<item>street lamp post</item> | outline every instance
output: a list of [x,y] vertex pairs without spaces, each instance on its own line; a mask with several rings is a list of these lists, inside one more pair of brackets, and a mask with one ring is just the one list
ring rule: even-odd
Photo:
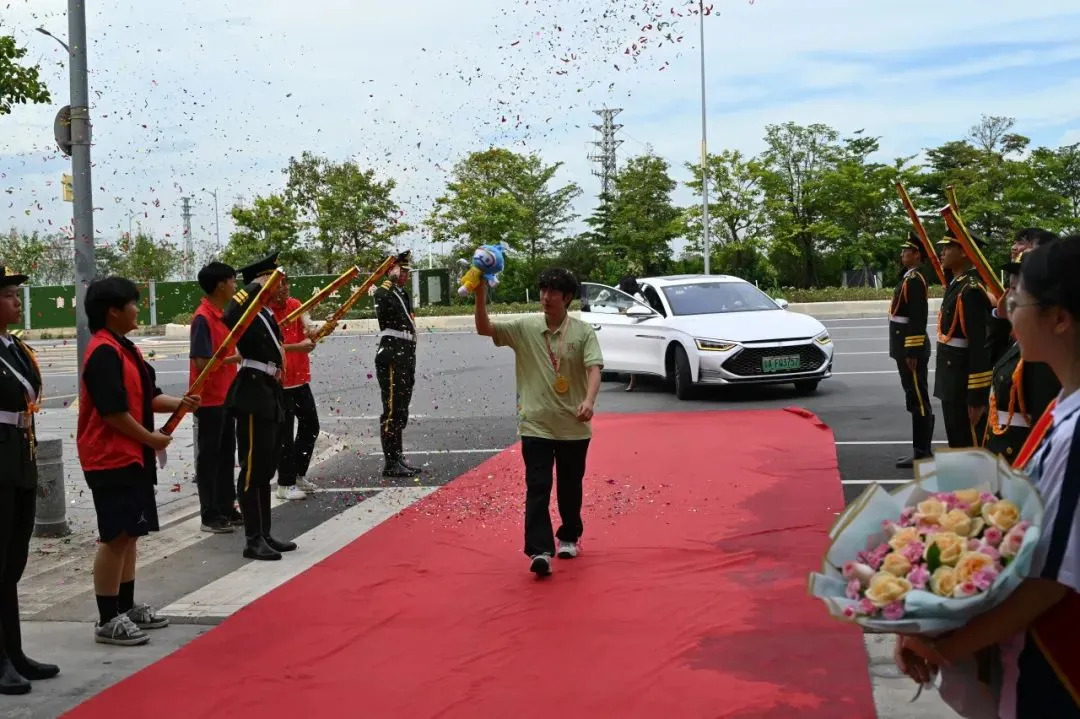
[[711,243],[708,198],[708,185],[709,177],[707,164],[708,158],[707,149],[706,116],[705,60],[704,9],[703,0],[699,0],[700,57],[701,75],[701,123],[702,127],[701,148],[702,209],[704,271],[706,275],[710,274],[710,265]]
[[95,274],[93,214],[91,169],[91,130],[89,110],[85,0],[68,0],[68,11],[70,54],[70,99],[73,208],[77,347],[78,367],[82,366],[90,336],[84,304],[87,287]]

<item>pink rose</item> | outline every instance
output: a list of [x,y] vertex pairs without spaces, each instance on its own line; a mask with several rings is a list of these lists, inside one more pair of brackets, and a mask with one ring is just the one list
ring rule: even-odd
[[907,579],[915,589],[925,589],[930,578],[930,573],[925,565],[920,564],[913,568],[908,574]]
[[991,527],[983,534],[983,540],[989,545],[993,547],[999,546],[1003,538],[1003,535],[1001,531],[995,527]]
[[973,596],[980,591],[973,579],[959,584],[954,591],[953,596],[957,598],[964,598]]
[[848,562],[843,565],[842,572],[844,579],[850,581],[854,580],[859,582],[861,586],[866,586],[875,572],[874,568],[861,562]]
[[1002,557],[1011,559],[1016,556],[1022,544],[1026,528],[1022,529],[1020,525],[1016,525],[1005,534],[998,549]]
[[998,570],[988,568],[978,571],[971,580],[979,591],[986,591],[992,586],[998,575]]
[[921,561],[925,550],[925,546],[922,542],[914,541],[903,548],[902,554],[907,560],[913,563]]
[[970,504],[966,503],[967,502],[958,501],[952,509],[957,509],[966,512],[970,509]]
[[905,611],[903,601],[895,601],[883,607],[882,614],[883,618],[887,620],[893,621],[901,619],[904,615]]
[[882,520],[881,525],[883,530],[890,536],[894,534],[899,527],[899,524],[891,520]]
[[990,557],[995,560],[997,560],[1000,558],[1000,554],[998,550],[994,547],[989,545],[983,544],[977,551]]
[[1031,526],[1031,522],[1027,521],[1020,521],[1016,526],[1017,530],[1021,532],[1025,532]]
[[848,619],[854,619],[856,615],[856,611],[854,607],[848,605],[843,611],[843,616]]
[[871,600],[867,598],[863,598],[856,604],[856,611],[861,615],[870,616],[876,613],[877,609]]
[[979,500],[981,504],[990,504],[994,503],[999,500],[996,495],[992,493],[988,492],[984,492],[980,494]]
[[916,507],[907,507],[900,513],[899,524],[902,526],[911,526],[913,523],[913,518],[916,511]]
[[846,597],[850,599],[859,599],[862,589],[862,585],[858,579],[853,578],[848,583],[845,593]]
[[974,538],[970,538],[967,545],[970,551],[977,551],[981,545],[980,540]]

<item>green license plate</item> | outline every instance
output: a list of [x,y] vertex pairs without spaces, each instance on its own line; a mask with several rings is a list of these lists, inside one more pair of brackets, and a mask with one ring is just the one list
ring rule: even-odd
[[787,356],[764,357],[762,360],[762,368],[763,372],[768,373],[782,372],[799,370],[801,366],[801,359],[799,355],[790,355]]

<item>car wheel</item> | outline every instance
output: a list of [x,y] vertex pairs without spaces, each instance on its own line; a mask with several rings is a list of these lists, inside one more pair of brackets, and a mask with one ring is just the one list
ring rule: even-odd
[[602,382],[610,382],[619,381],[620,377],[619,373],[611,372],[602,372],[601,375]]
[[796,381],[794,384],[796,391],[800,394],[813,394],[816,390],[821,380],[804,380],[800,381]]
[[673,354],[673,362],[674,388],[677,399],[686,400],[691,399],[694,393],[694,388],[689,360],[684,349],[681,345],[676,345]]

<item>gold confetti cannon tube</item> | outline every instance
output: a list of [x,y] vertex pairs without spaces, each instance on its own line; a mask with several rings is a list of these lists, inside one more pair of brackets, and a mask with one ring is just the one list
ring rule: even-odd
[[907,192],[902,183],[897,182],[896,187],[906,211],[923,248],[942,286],[948,285],[938,256]]
[[394,267],[397,261],[396,257],[390,255],[379,267],[334,313],[311,337],[313,342],[317,343],[331,333],[348,312],[363,295],[367,293],[371,286]]
[[285,317],[281,323],[283,325],[289,324],[297,318],[322,302],[334,292],[349,282],[360,273],[360,268],[353,266]]
[[[280,269],[275,269],[233,328],[186,392],[187,395],[198,394],[211,373],[216,370],[227,357],[231,356],[238,341],[249,327],[259,312],[265,305],[285,275]],[[164,434],[171,435],[189,410],[182,406],[175,410],[160,430]]]
[[955,208],[955,197],[950,186],[946,191],[947,197],[950,197],[950,204],[939,211],[949,228],[972,262],[986,286],[987,291],[995,303],[1004,295],[1004,289],[1000,279],[991,268],[987,260],[971,236]]

